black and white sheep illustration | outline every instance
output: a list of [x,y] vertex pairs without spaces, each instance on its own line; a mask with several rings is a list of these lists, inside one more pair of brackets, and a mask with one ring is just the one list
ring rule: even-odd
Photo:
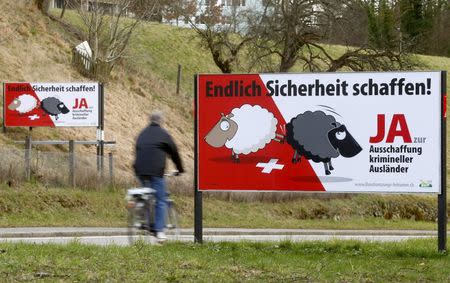
[[58,120],[58,115],[61,114],[67,114],[70,110],[65,106],[63,102],[61,102],[58,98],[52,97],[48,97],[44,99],[43,99],[41,103],[41,107],[46,113],[50,115],[55,116],[56,120]]
[[35,109],[38,105],[38,100],[33,96],[29,94],[22,94],[14,99],[8,106],[8,109],[11,110],[19,112],[20,114],[24,114],[30,112]]
[[272,113],[258,105],[253,105],[245,104],[238,108],[234,108],[227,116],[222,113],[219,120],[204,138],[207,143],[212,146],[218,148],[224,146],[232,150],[232,160],[239,163],[239,154],[247,155],[252,152],[255,152],[263,148],[273,140],[283,142],[284,138],[282,135],[276,133],[278,121]]
[[291,145],[295,151],[292,160],[293,163],[300,162],[302,156],[317,163],[324,162],[325,174],[328,175],[332,173],[330,171],[334,169],[331,163],[331,159],[340,156],[349,158],[358,154],[362,149],[357,142],[348,131],[346,127],[337,122],[333,116],[328,115],[321,111],[307,111],[293,118],[286,126],[286,142]]

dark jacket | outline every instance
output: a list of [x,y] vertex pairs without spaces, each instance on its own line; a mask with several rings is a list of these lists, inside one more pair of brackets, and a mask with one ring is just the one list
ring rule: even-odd
[[168,153],[180,173],[184,172],[181,160],[177,148],[170,135],[162,128],[158,124],[152,123],[140,133],[136,143],[136,159],[134,165],[135,172],[137,176],[152,176],[163,177],[165,169],[166,157]]

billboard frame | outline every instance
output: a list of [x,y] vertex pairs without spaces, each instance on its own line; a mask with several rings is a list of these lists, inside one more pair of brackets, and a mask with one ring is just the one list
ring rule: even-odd
[[[447,148],[446,143],[447,142],[446,133],[447,128],[446,123],[446,103],[447,97],[446,93],[447,83],[447,71],[440,71],[441,82],[440,86],[441,92],[441,114],[441,132],[441,172],[440,193],[438,193],[437,205],[438,213],[438,252],[446,252],[447,232],[447,198],[446,153]],[[194,242],[199,243],[203,242],[202,204],[202,193],[204,191],[199,189],[199,172],[198,168],[199,164],[198,139],[198,81],[200,73],[199,74],[194,75]],[[263,190],[259,191],[239,190],[239,192],[268,192],[270,191]],[[232,190],[204,190],[213,192],[234,191]],[[309,191],[288,191],[290,192],[307,193]],[[346,193],[344,192],[325,192],[320,193]],[[403,193],[395,192],[391,194],[406,194]],[[366,192],[371,194],[378,192]],[[376,72],[380,74],[385,72]],[[204,76],[209,74],[200,74]],[[222,74],[214,74],[218,76]],[[365,193],[363,192],[355,192],[358,193]],[[412,192],[407,194],[413,194]]]
[[[329,193],[355,193],[370,194],[374,193],[393,194],[420,194],[424,193],[426,194],[431,193],[436,194],[440,194],[443,186],[440,184],[439,191],[427,192],[423,192],[415,191],[411,192],[407,191],[396,191],[392,192],[388,191],[368,190],[363,191],[345,190],[322,191],[316,190],[303,190],[285,189],[281,190],[285,192],[300,192]],[[200,76],[222,76],[231,75],[236,76],[243,75],[241,76],[254,75],[297,75],[326,74],[324,73],[257,73],[245,74],[241,73],[225,74],[215,74],[206,73],[202,74],[197,74],[194,79],[196,85],[194,96],[196,99],[195,105],[199,110],[198,88]],[[385,72],[381,71],[369,72],[353,72],[350,74],[385,74],[408,73],[412,74],[417,73],[433,73],[441,79],[441,84],[437,85],[437,92],[440,88],[441,93],[445,93],[445,88],[442,87],[442,82],[445,82],[444,76],[446,76],[446,71],[430,70],[432,71],[389,71]],[[280,190],[262,189],[219,189],[201,188],[200,185],[201,181],[200,170],[197,170],[197,185],[200,191],[231,192],[279,192]],[[440,120],[442,113],[439,113],[439,108],[442,109],[443,100],[438,99],[440,104],[436,106],[436,117]],[[332,73],[325,73],[330,74],[348,75],[348,72],[336,72]],[[197,131],[194,138],[198,145],[200,139]],[[195,114],[195,119],[199,119],[199,113],[198,110]],[[442,138],[442,133],[438,124],[437,128]],[[441,176],[437,176],[437,180],[442,183]],[[198,124],[195,125],[195,130],[198,130]],[[195,158],[199,158],[199,154],[197,153]],[[441,163],[447,159],[441,159]],[[442,175],[442,170],[438,173]],[[441,74],[445,71],[445,75]],[[435,156],[438,156],[438,151]],[[438,170],[439,166],[436,171]]]
[[446,91],[447,87],[447,71],[441,71],[441,192],[438,196],[438,252],[446,252],[447,232],[447,166],[446,162],[447,158],[446,154],[447,152],[447,139],[446,137],[447,127],[446,123],[447,97]]
[[2,100],[3,98],[2,119],[3,119],[2,124],[4,133],[6,132],[6,128],[23,127],[29,127],[30,129],[38,127],[49,128],[100,128],[102,121],[100,121],[104,118],[103,111],[104,104],[103,97],[104,93],[103,92],[104,87],[102,82],[96,81],[94,82],[59,82],[62,84],[68,84],[72,83],[73,84],[92,83],[97,85],[97,96],[98,104],[97,102],[98,112],[97,125],[83,126],[78,125],[74,126],[56,126],[52,127],[48,126],[6,126],[6,107],[5,103],[6,99],[6,84],[38,84],[55,83],[59,83],[57,82],[2,82],[3,88],[3,95]]

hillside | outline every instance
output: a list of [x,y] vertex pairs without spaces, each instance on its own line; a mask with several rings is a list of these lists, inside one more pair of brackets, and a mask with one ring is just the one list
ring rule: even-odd
[[[118,143],[114,150],[118,161],[117,165],[128,178],[132,178],[130,173],[131,163],[134,157],[133,148],[136,135],[147,124],[149,111],[157,108],[165,110],[168,122],[167,127],[176,140],[186,164],[189,174],[184,178],[191,179],[193,164],[193,124],[191,114],[193,91],[193,77],[195,73],[217,73],[218,71],[208,53],[199,47],[193,31],[154,23],[146,23],[140,27],[132,41],[126,60],[114,69],[111,81],[106,84],[106,103],[105,134],[107,140],[114,140]],[[3,12],[0,16],[0,77],[3,82],[12,81],[87,81],[70,66],[71,55],[71,47],[80,42],[73,34],[64,29],[59,23],[43,16],[29,1],[1,0],[0,7]],[[66,139],[89,140],[95,139],[95,129],[49,129],[41,128],[32,130],[33,139]],[[416,57],[429,66],[425,69],[442,70],[450,70],[450,58],[423,56]],[[6,135],[0,133],[0,143],[12,145],[12,141],[22,139],[29,130],[23,129],[9,129]],[[175,93],[175,87],[178,64],[182,65],[182,92],[178,97]],[[78,22],[75,13],[68,11],[65,17],[66,21],[76,26]],[[92,147],[80,147],[79,151],[94,154],[96,149]],[[339,52],[341,47],[327,46]]]
[[[192,172],[193,142],[193,128],[191,114],[191,98],[184,95],[176,97],[174,84],[148,72],[131,72],[123,66],[119,66],[114,71],[112,80],[106,84],[105,115],[105,135],[107,140],[115,140],[118,145],[114,148],[118,168],[129,173],[134,155],[133,150],[135,138],[141,129],[147,125],[148,115],[152,109],[161,109],[166,113],[167,127],[177,141],[189,172]],[[84,77],[77,73],[70,64],[71,56],[71,47],[78,42],[57,23],[41,15],[34,6],[23,1],[15,1],[7,0],[0,3],[0,9],[7,12],[0,15],[0,76],[3,82],[14,81],[42,82],[51,81],[88,81]],[[59,139],[96,140],[96,129],[65,128],[59,129],[36,128],[31,133],[34,139]],[[29,130],[22,128],[12,128],[7,130],[6,135],[0,133],[0,143],[12,145],[14,140],[22,140]],[[79,147],[79,150],[91,154],[95,154],[95,147]]]

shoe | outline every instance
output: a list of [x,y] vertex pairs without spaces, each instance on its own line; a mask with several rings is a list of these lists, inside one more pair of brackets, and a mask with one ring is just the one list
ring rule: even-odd
[[167,237],[165,233],[163,232],[157,232],[156,235],[157,240],[159,241],[163,241],[167,240]]

